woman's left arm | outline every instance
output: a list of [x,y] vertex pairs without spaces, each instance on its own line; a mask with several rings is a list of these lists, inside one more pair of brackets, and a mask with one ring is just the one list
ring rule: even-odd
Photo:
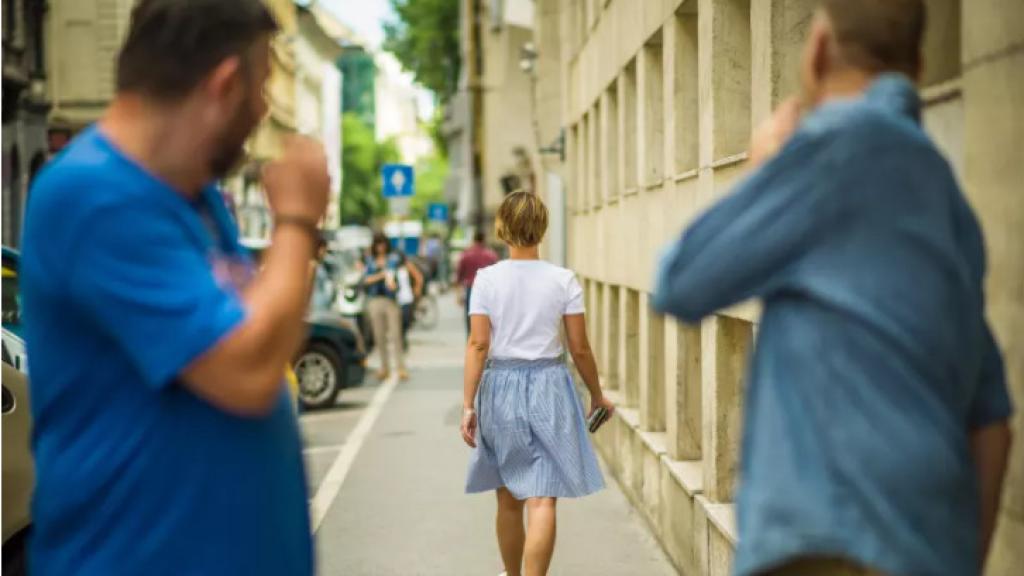
[[418,267],[414,265],[411,261],[407,260],[405,265],[412,279],[414,293],[417,298],[423,294],[424,280],[423,276]]
[[469,446],[475,448],[476,444],[475,436],[477,424],[477,416],[475,412],[475,399],[488,355],[491,336],[490,318],[485,315],[475,314],[470,317],[470,336],[466,349],[464,375],[464,403],[461,431],[463,439]]

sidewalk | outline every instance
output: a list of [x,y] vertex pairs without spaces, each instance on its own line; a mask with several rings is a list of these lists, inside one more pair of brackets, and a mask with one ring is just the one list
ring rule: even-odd
[[[355,576],[497,576],[502,568],[494,535],[494,497],[488,494],[468,496],[462,492],[469,452],[458,433],[461,413],[463,322],[451,295],[441,297],[442,320],[438,330],[411,334],[411,381],[399,385],[387,401],[326,513],[317,533],[319,574]],[[560,501],[558,544],[551,572],[552,576],[667,576],[676,574],[656,542],[608,475],[608,489],[586,499]]]

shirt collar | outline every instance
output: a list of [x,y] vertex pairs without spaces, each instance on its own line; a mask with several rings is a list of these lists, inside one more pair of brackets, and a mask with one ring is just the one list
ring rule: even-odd
[[916,88],[907,76],[897,73],[886,73],[881,75],[874,81],[865,94],[866,100],[873,105],[883,108],[892,113],[904,116],[917,123],[921,122],[921,101]]

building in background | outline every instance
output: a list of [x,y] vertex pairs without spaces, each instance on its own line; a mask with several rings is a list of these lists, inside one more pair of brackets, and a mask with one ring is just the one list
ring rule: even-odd
[[47,56],[50,71],[48,84],[52,108],[50,115],[50,127],[55,147],[61,146],[80,130],[97,121],[115,95],[116,63],[117,56],[128,29],[133,0],[49,0]]
[[395,141],[402,163],[415,165],[418,160],[433,153],[434,149],[433,141],[427,132],[421,119],[421,112],[418,101],[418,92],[410,75],[402,70],[401,65],[390,52],[381,52],[375,57],[377,71],[375,83],[376,122],[374,128],[377,141],[381,142],[391,139]]
[[325,226],[331,229],[340,225],[340,203],[342,171],[341,155],[342,141],[341,123],[342,75],[337,62],[342,54],[342,47],[334,34],[336,21],[316,3],[309,7],[299,9],[297,41],[295,47],[298,66],[296,76],[296,104],[297,126],[300,133],[313,135],[323,142],[331,178],[331,198],[325,218]]
[[50,105],[46,87],[48,71],[45,49],[47,34],[44,23],[48,4],[43,0],[2,0],[3,80],[2,125],[3,164],[2,169],[2,241],[4,245],[17,247],[20,243],[23,216],[30,184],[49,156],[48,133],[48,114]]
[[271,74],[265,95],[269,109],[267,116],[246,144],[247,161],[237,174],[225,180],[224,187],[233,199],[240,230],[242,237],[265,239],[270,237],[272,223],[261,180],[261,165],[265,162],[279,157],[282,152],[286,136],[296,131],[296,67],[295,44],[298,27],[296,6],[292,0],[266,0],[281,30],[273,40],[271,48]]
[[539,164],[540,135],[534,120],[534,78],[524,67],[524,52],[529,53],[534,42],[535,8],[533,0],[465,0],[460,7],[463,66],[459,89],[446,108],[443,128],[451,161],[451,168],[447,189],[450,201],[457,205],[455,217],[464,227],[492,229],[495,214],[505,195],[519,189],[541,192],[542,186],[536,171]]
[[[542,156],[546,176],[567,176],[568,261],[584,282],[591,331],[604,380],[621,409],[595,439],[613,474],[679,569],[687,575],[728,575],[737,538],[734,499],[746,365],[761,312],[750,302],[705,319],[700,326],[684,326],[651,311],[648,303],[658,253],[699,213],[727,192],[744,173],[750,131],[786,96],[797,91],[800,53],[816,0],[536,0],[534,114],[544,147],[564,129],[568,156],[563,167],[552,166],[554,155]],[[922,82],[925,127],[947,154],[983,224],[989,251],[988,314],[1004,353],[1015,404],[1024,405],[1024,258],[1024,204],[1020,202],[1024,165],[1019,159],[1024,140],[1024,49],[1024,2],[999,0],[968,4],[965,0],[926,0],[930,11],[924,59],[928,68]],[[1024,562],[1024,495],[1024,450],[1013,450],[1000,521],[987,571],[992,576],[1018,574]],[[485,103],[494,101],[495,79],[486,71]],[[484,131],[493,131],[496,120],[485,105]],[[485,150],[488,178],[501,169]],[[1024,411],[1018,410],[1014,427],[1021,438]]]

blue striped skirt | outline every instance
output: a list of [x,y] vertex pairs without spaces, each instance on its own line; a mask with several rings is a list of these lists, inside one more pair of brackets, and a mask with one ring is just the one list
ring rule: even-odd
[[476,399],[478,422],[476,437],[477,447],[472,453],[466,485],[466,493],[489,491],[504,487],[518,500],[535,497],[580,497],[603,489],[604,483],[586,428],[583,409],[567,367],[560,358],[534,361],[502,359],[491,359],[486,367]]

